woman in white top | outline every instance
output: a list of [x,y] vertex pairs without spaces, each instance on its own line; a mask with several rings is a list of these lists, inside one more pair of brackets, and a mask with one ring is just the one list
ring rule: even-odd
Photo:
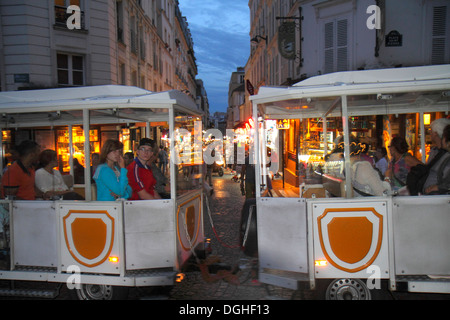
[[53,200],[62,198],[66,200],[82,200],[83,198],[75,192],[71,191],[65,183],[60,172],[54,169],[52,169],[58,165],[57,155],[54,150],[47,149],[41,152],[39,159],[40,165],[40,169],[37,170],[35,174],[35,185],[43,194],[44,199],[51,199]]

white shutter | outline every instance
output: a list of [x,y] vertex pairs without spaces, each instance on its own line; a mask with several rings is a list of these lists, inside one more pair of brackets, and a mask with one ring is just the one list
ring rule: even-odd
[[329,73],[334,72],[334,22],[330,22],[325,24],[325,38],[324,36],[325,44],[325,64],[324,73]]
[[324,73],[329,73],[339,71],[347,71],[348,69],[348,19],[342,19],[340,20],[334,20],[325,24],[324,47],[324,56],[325,60],[324,69]]
[[348,26],[347,19],[342,20],[338,20],[337,23],[337,71],[348,71]]

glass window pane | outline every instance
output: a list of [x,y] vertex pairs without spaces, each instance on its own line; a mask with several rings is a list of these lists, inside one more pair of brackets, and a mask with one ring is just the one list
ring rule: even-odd
[[83,57],[81,56],[72,56],[72,64],[73,70],[83,70]]
[[68,73],[68,71],[66,70],[58,70],[58,84],[69,84]]
[[83,80],[83,72],[74,71],[72,74],[73,76],[73,84],[76,85],[83,85],[84,81]]
[[57,65],[58,69],[68,69],[68,56],[63,54],[57,54]]
[[176,166],[176,181],[177,197],[192,190],[203,188],[203,181],[202,172],[204,172],[202,154],[202,142],[201,119],[197,117],[185,116],[180,116],[175,119],[175,137],[174,154],[169,157],[174,159],[173,165]]

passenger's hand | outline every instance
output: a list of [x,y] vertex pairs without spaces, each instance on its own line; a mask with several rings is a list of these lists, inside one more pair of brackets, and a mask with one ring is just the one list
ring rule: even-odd
[[119,158],[118,163],[120,167],[121,168],[125,168],[125,161],[123,155],[120,155]]

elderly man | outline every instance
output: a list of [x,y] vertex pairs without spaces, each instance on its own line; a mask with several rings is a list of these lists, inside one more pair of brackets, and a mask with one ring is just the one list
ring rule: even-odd
[[442,141],[443,134],[444,128],[448,125],[450,125],[450,119],[445,118],[441,118],[436,120],[431,123],[431,139],[433,144],[433,148],[431,150],[428,158],[427,163],[430,163],[434,157],[439,151],[439,149],[443,148]]
[[424,185],[423,190],[423,194],[447,194],[450,190],[450,153],[446,148],[447,141],[443,134],[444,133],[444,129],[450,125],[450,119],[442,118],[434,121],[431,125],[432,130],[431,137],[435,147],[431,152],[427,163],[430,167],[429,173]]

